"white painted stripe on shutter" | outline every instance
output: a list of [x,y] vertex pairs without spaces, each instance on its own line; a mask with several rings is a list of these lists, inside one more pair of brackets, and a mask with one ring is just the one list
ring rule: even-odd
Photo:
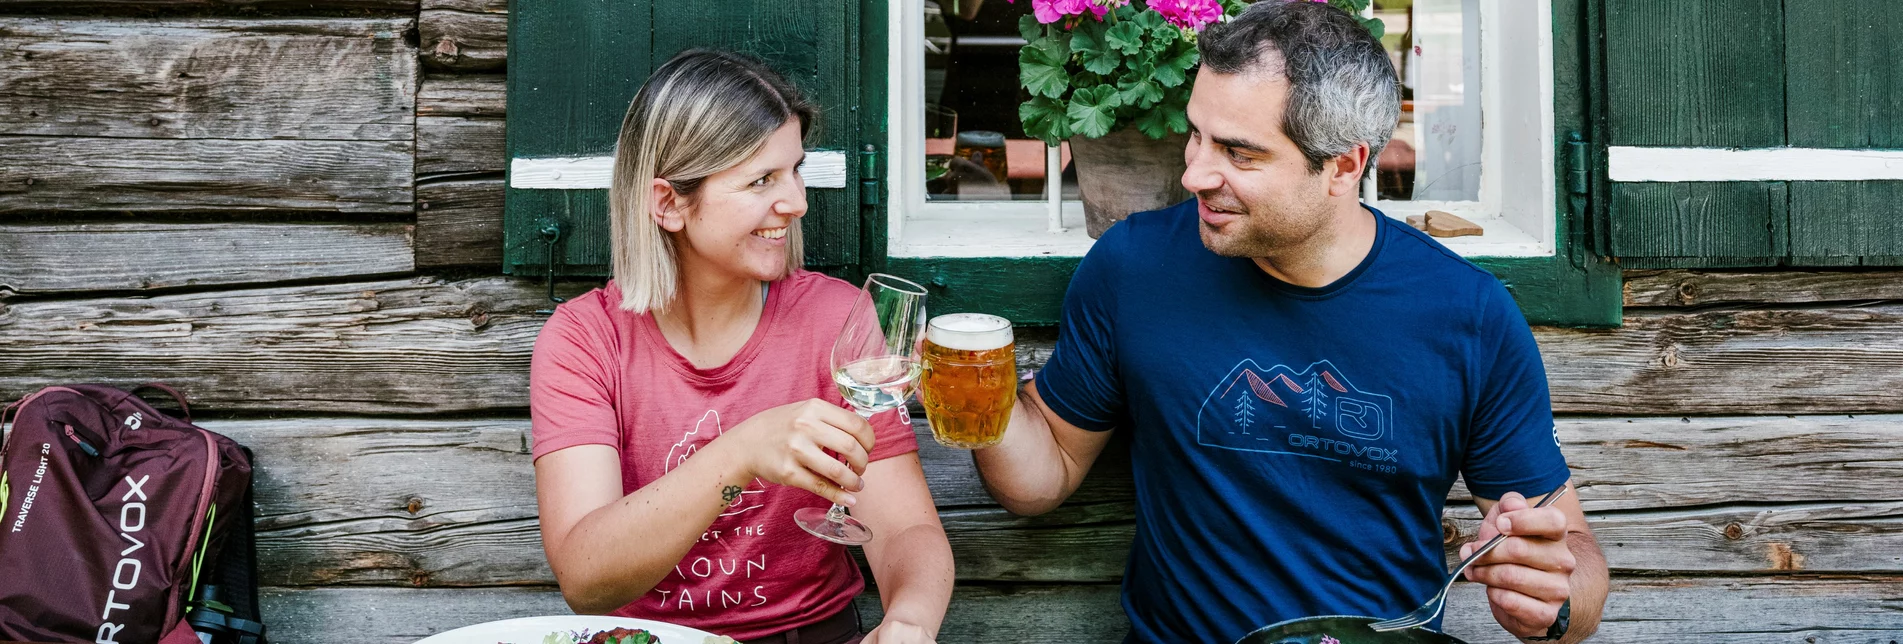
[[1615,146],[1608,149],[1609,180],[1619,182],[1818,181],[1862,181],[1903,180],[1903,150],[1880,150],[1789,148],[1748,149],[1636,147]]
[[[613,156],[517,158],[511,160],[510,173],[510,187],[521,189],[607,189],[612,181]],[[811,150],[800,170],[808,188],[845,188],[847,154],[835,150]]]

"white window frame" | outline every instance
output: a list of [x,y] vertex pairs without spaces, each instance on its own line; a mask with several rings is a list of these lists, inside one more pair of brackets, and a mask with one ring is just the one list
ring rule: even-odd
[[[1389,201],[1373,199],[1373,180],[1364,184],[1364,201],[1397,219],[1441,209],[1474,221],[1487,231],[1483,236],[1440,239],[1443,244],[1465,257],[1537,257],[1554,255],[1557,211],[1553,103],[1554,87],[1551,0],[1478,0],[1481,6],[1482,88],[1482,172],[1478,202]],[[1058,182],[1048,182],[1044,201],[932,202],[925,199],[924,158],[923,0],[890,0],[888,70],[888,255],[892,257],[1081,257],[1094,241],[1085,234],[1081,201],[1057,199]],[[1057,156],[1053,148],[1046,161],[1047,176],[1054,176]],[[1508,90],[1530,86],[1537,88],[1537,94],[1510,96]],[[1507,166],[1508,149],[1514,150],[1517,163]]]

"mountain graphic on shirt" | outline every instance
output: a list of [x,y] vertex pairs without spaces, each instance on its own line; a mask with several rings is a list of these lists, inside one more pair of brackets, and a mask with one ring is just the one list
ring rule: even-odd
[[[702,447],[724,433],[718,410],[708,410],[692,429],[671,447],[663,465],[662,474],[666,473],[683,463]],[[729,505],[728,509],[719,516],[723,517],[733,516],[764,506],[759,496],[765,492],[765,483],[756,477],[746,487]]]
[[1266,369],[1252,359],[1243,359],[1214,386],[1197,412],[1197,440],[1200,445],[1247,451],[1288,453],[1291,436],[1318,436],[1322,438],[1377,441],[1389,435],[1393,414],[1391,397],[1358,389],[1340,369],[1327,360],[1317,361],[1298,371],[1281,363]]

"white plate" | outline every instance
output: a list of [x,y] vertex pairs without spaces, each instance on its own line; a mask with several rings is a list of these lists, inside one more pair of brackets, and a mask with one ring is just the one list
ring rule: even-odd
[[619,628],[643,629],[660,638],[662,644],[703,644],[704,639],[713,635],[700,630],[654,621],[629,618],[600,616],[542,616],[504,620],[468,626],[445,632],[420,640],[416,644],[541,644],[547,635],[557,632],[584,630],[591,632]]

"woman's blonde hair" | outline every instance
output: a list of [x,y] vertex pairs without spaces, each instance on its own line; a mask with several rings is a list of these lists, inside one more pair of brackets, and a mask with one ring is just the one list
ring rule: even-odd
[[[693,48],[674,56],[654,71],[631,102],[619,132],[609,195],[613,276],[622,297],[621,308],[638,314],[665,308],[675,296],[679,282],[678,256],[672,236],[655,222],[650,210],[652,179],[665,178],[680,197],[691,200],[707,177],[736,166],[753,157],[775,131],[797,117],[803,140],[816,118],[816,110],[782,77],[757,59],[729,52]],[[787,270],[789,274],[803,265],[803,240],[797,220],[787,233]]]

